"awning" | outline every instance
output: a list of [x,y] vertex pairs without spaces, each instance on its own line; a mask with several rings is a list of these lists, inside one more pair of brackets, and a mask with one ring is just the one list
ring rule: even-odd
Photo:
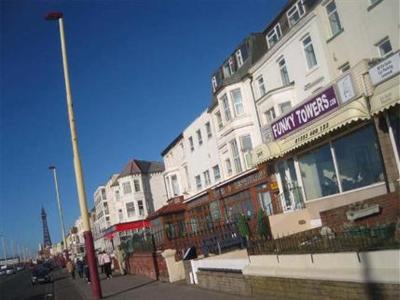
[[400,75],[396,75],[396,76],[378,85],[375,89],[370,101],[371,107],[371,114],[377,114],[394,106],[397,104],[400,104]]
[[263,162],[268,161],[281,156],[315,140],[320,138],[337,129],[357,121],[370,119],[370,116],[366,100],[363,96],[357,99],[348,103],[332,113],[315,122],[303,129],[297,131],[279,140],[269,143],[265,145],[261,145],[255,148],[253,153],[256,164],[259,164]]
[[116,232],[122,232],[130,230],[134,230],[148,228],[150,227],[150,222],[147,220],[139,220],[141,221],[137,221],[122,223],[116,224],[106,229],[104,233],[103,237],[110,240],[113,239],[114,236]]

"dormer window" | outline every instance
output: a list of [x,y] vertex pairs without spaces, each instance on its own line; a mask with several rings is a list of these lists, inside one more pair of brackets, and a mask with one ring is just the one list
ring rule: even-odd
[[294,26],[300,19],[305,13],[305,9],[304,7],[303,0],[298,0],[287,12],[287,16],[289,24],[290,27]]
[[239,69],[243,64],[243,59],[242,54],[240,49],[238,49],[235,53],[236,58],[238,67]]
[[213,92],[216,92],[217,86],[217,81],[216,76],[213,76],[212,79],[212,84]]
[[230,72],[231,74],[235,73],[236,69],[236,63],[234,58],[233,56],[229,58],[228,62],[230,70]]
[[271,31],[267,34],[267,38],[268,48],[270,48],[277,43],[280,39],[282,35],[281,29],[279,23],[275,25]]
[[231,72],[229,64],[229,62],[225,62],[227,63],[224,63],[223,68],[222,66],[224,78],[229,78],[231,76]]

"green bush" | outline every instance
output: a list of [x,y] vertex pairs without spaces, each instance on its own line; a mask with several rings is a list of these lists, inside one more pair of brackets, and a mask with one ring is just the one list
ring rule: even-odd
[[267,238],[269,229],[268,230],[268,225],[266,216],[263,210],[261,208],[258,210],[257,217],[257,235],[260,237]]
[[244,237],[247,239],[249,238],[250,232],[249,227],[246,216],[244,214],[240,214],[237,221],[238,230],[242,237]]

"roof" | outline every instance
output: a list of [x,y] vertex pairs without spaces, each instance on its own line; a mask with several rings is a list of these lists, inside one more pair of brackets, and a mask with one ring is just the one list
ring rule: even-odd
[[115,186],[117,181],[117,179],[131,175],[140,174],[146,174],[163,172],[165,169],[163,162],[153,161],[138,160],[134,159],[134,160],[129,161],[111,186]]
[[171,149],[182,139],[183,139],[183,135],[181,132],[161,153],[161,156],[163,156]]
[[156,211],[150,214],[149,213],[148,219],[151,220],[161,216],[177,213],[185,211],[187,206],[186,203],[183,203],[183,197],[178,197],[179,199],[174,200],[176,201],[170,201],[165,205]]

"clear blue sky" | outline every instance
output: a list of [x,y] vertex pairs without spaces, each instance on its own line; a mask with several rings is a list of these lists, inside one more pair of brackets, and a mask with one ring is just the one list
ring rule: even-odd
[[33,249],[42,241],[40,210],[41,204],[46,208],[52,241],[60,241],[60,233],[53,181],[48,166],[54,163],[57,167],[66,225],[69,229],[79,215],[79,210],[73,170],[72,153],[66,109],[65,92],[60,54],[58,23],[44,21],[43,16],[50,11],[58,10],[64,13],[73,98],[89,208],[93,207],[93,193],[97,186],[104,183],[110,175],[121,170],[129,159],[161,160],[160,153],[211,101],[210,75],[249,33],[263,30],[287,0],[249,0],[245,1],[229,0],[177,1],[173,0],[109,1],[4,1],[0,2],[1,11],[0,112],[0,231],[9,243],[10,239]]

